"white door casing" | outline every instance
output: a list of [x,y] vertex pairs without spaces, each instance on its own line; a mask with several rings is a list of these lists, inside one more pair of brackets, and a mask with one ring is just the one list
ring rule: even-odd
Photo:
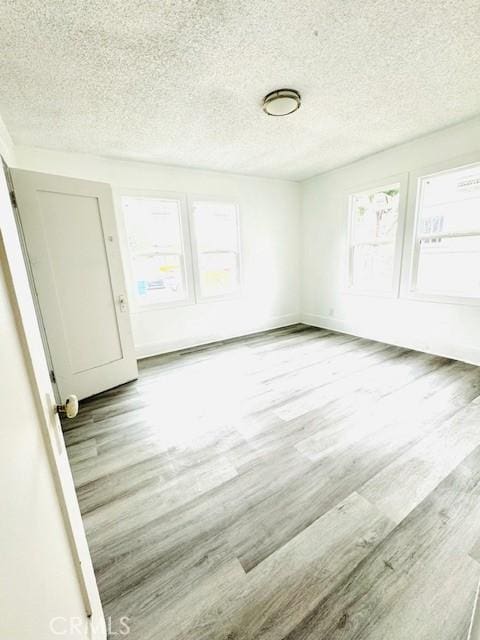
[[138,374],[132,336],[124,276],[123,272],[111,190],[108,184],[20,170],[11,170],[20,220],[57,385],[61,398],[73,393],[82,399],[136,378]]

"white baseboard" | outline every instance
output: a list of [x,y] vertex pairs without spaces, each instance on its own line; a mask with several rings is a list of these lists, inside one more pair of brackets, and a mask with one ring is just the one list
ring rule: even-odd
[[370,330],[364,326],[357,326],[353,323],[351,324],[333,317],[324,316],[314,313],[303,313],[300,321],[306,324],[356,336],[410,349],[461,361],[478,366],[480,366],[480,349],[463,344],[443,342],[439,343],[432,340],[427,344],[409,337],[398,334],[383,334],[374,330]]
[[268,321],[242,327],[237,327],[235,330],[195,336],[190,336],[183,339],[172,341],[166,341],[140,345],[136,345],[135,349],[137,358],[139,359],[167,353],[183,349],[190,348],[233,338],[250,335],[255,333],[272,329],[284,327],[301,322],[299,313],[293,313],[280,316],[271,317]]

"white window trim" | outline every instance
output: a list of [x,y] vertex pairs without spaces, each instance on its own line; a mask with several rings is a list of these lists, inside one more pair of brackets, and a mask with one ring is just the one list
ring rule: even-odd
[[416,290],[416,284],[420,246],[420,239],[427,237],[453,237],[457,236],[480,235],[480,233],[471,234],[463,233],[418,234],[419,212],[421,200],[421,180],[442,173],[446,173],[458,168],[464,168],[480,162],[480,153],[476,152],[431,165],[411,173],[409,200],[411,205],[408,217],[409,221],[406,235],[409,241],[405,245],[409,247],[410,255],[404,257],[405,263],[409,265],[407,281],[402,297],[409,300],[447,304],[474,306],[480,306],[480,297],[474,297],[422,292]]
[[[192,263],[192,256],[187,198],[183,193],[159,190],[118,188],[115,191],[120,233],[122,237],[121,245],[123,248],[122,257],[129,294],[129,303],[132,313],[142,313],[157,310],[195,305],[195,293]],[[181,239],[183,252],[186,295],[185,299],[160,302],[144,305],[138,303],[134,285],[132,265],[132,257],[130,253],[126,224],[121,200],[124,196],[175,200],[179,202],[180,208]]]
[[[406,172],[354,186],[344,192],[342,200],[343,206],[346,210],[347,230],[345,249],[343,292],[347,294],[384,298],[398,298],[400,290],[406,214],[407,208],[409,174]],[[351,203],[352,197],[360,193],[375,190],[379,190],[395,184],[400,184],[398,219],[396,235],[394,245],[394,264],[391,289],[384,291],[372,290],[364,288],[360,289],[352,286],[350,278],[351,270],[351,249],[354,245],[350,242],[352,230]],[[382,244],[382,240],[371,244]]]
[[[197,194],[189,194],[187,198],[189,214],[189,221],[192,252],[193,273],[195,285],[196,302],[200,304],[240,299],[242,295],[243,287],[242,241],[240,220],[241,212],[238,201],[232,198],[218,196],[214,196],[195,193]],[[202,296],[201,289],[199,262],[198,257],[199,257],[195,226],[193,215],[193,203],[197,201],[212,202],[234,205],[236,209],[236,220],[238,248],[237,256],[238,276],[238,286],[235,292],[229,294],[214,296]]]

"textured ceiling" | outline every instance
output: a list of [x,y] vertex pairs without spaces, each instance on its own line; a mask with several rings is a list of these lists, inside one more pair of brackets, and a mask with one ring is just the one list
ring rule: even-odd
[[[259,175],[301,179],[480,113],[480,0],[162,0],[82,0],[2,0],[0,12],[0,111],[15,143],[126,158]],[[284,118],[270,118],[260,109],[263,95],[281,86],[299,89],[304,103],[299,111]]]

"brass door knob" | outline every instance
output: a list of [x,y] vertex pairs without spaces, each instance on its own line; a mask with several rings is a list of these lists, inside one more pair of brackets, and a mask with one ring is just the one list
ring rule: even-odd
[[63,415],[68,418],[73,418],[77,416],[79,404],[77,396],[72,394],[67,397],[63,405],[57,405],[57,412],[61,415]]

